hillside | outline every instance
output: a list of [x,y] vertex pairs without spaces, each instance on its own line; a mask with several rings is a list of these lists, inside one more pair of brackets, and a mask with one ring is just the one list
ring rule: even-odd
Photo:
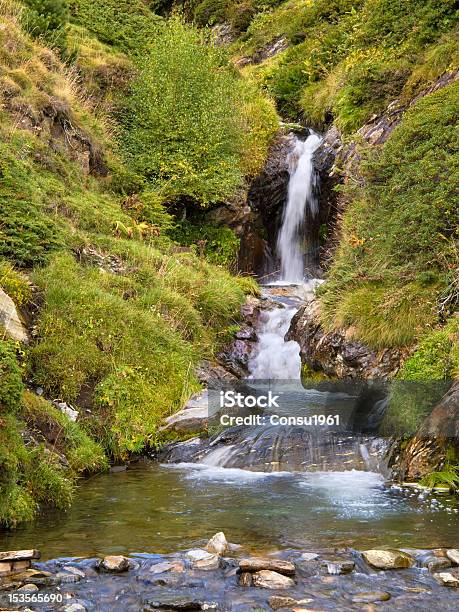
[[[186,199],[189,206],[204,207],[229,195],[263,164],[271,134],[278,128],[273,107],[249,84],[243,83],[221,53],[211,48],[197,30],[177,19],[167,24],[141,4],[127,3],[122,11],[117,3],[106,3],[100,13],[91,15],[92,32],[82,27],[96,7],[94,3],[72,3],[69,11],[54,11],[66,3],[50,3],[44,7],[56,12],[37,17],[37,3],[1,2],[0,59],[1,101],[0,134],[0,285],[19,310],[30,331],[27,347],[5,336],[1,341],[0,522],[9,525],[33,517],[38,504],[55,503],[62,507],[71,502],[76,476],[107,468],[108,460],[118,460],[157,443],[160,418],[177,409],[198,385],[194,369],[203,357],[209,359],[227,336],[227,328],[237,320],[245,292],[257,290],[251,280],[230,275],[227,270],[238,242],[231,232],[216,237],[212,265],[192,249],[179,247],[170,236],[173,220],[165,207]],[[73,423],[49,401],[56,399],[78,408],[78,423]],[[150,36],[158,41],[148,63],[135,41]],[[193,80],[179,88],[183,98],[177,99],[177,83],[160,79],[173,70],[178,80],[193,73]],[[114,6],[120,23],[115,28],[107,11]],[[162,96],[162,106],[144,106],[156,96]],[[236,108],[236,91],[246,102]],[[175,134],[168,130],[176,113]]]

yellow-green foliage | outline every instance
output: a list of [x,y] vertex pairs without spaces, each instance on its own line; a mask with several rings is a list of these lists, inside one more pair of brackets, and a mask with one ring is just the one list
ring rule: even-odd
[[51,503],[63,508],[69,504],[72,496],[74,480],[71,473],[60,465],[58,457],[52,450],[45,452],[44,445],[25,445],[21,432],[24,426],[20,420],[22,405],[21,399],[24,389],[20,368],[13,344],[0,340],[0,524],[9,527],[23,521],[32,519],[40,505]]
[[283,115],[294,117],[302,114],[306,122],[321,127],[332,118],[343,131],[352,132],[362,125],[373,113],[382,111],[392,99],[406,90],[422,89],[446,69],[458,66],[454,42],[457,37],[457,13],[454,0],[411,0],[403,2],[388,0],[291,0],[282,4],[276,9],[255,16],[247,32],[234,46],[234,53],[239,56],[250,55],[262,51],[279,38],[284,37],[289,45],[287,50],[256,68],[260,80],[275,98]]
[[14,269],[8,262],[0,260],[0,286],[13,300],[17,306],[22,306],[30,301],[32,294],[29,282],[24,275]]
[[165,256],[158,252],[119,240],[112,244],[112,253],[123,257],[130,275],[125,277],[101,272],[97,269],[80,267],[70,256],[58,257],[47,269],[35,273],[34,280],[43,291],[45,300],[38,322],[38,331],[43,339],[31,352],[31,365],[35,379],[48,392],[78,403],[80,393],[92,387],[100,412],[99,423],[91,423],[92,430],[104,438],[105,444],[114,455],[124,455],[129,451],[138,451],[147,443],[154,443],[160,419],[182,403],[196,386],[193,372],[198,360],[209,347],[212,340],[212,329],[226,324],[237,316],[244,295],[236,282],[225,273],[214,270],[194,257]]
[[261,169],[270,143],[279,123],[272,104],[261,96],[255,85],[243,81],[229,64],[223,50],[210,44],[206,34],[174,17],[167,22],[155,39],[148,53],[138,61],[139,74],[132,87],[124,118],[125,128],[122,143],[128,163],[141,178],[147,181],[165,202],[175,202],[185,198],[203,207],[219,202],[232,195],[241,184],[244,175],[254,176]]
[[84,90],[87,101],[93,106],[96,113],[102,116],[113,109],[118,104],[121,93],[126,93],[134,73],[134,67],[132,63],[125,55],[102,43],[82,26],[71,24],[67,31],[67,46],[69,55],[73,58],[73,62],[84,83]]
[[459,84],[454,83],[422,99],[410,109],[384,146],[367,153],[368,160],[363,164],[366,186],[348,189],[349,203],[343,218],[340,243],[332,263],[328,281],[322,288],[323,319],[329,327],[353,326],[355,336],[375,346],[389,346],[410,344],[437,323],[439,306],[446,296],[447,311],[454,309],[457,293],[454,280],[458,267],[458,241],[459,210],[457,204],[459,181],[456,123],[459,107]]

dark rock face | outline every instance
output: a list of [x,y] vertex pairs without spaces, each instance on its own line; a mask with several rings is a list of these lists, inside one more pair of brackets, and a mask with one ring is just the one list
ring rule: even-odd
[[345,329],[326,333],[319,321],[318,303],[314,301],[301,308],[292,319],[290,328],[286,336],[286,340],[295,340],[300,346],[301,361],[315,371],[322,372],[329,376],[343,378],[384,379],[393,377],[400,367],[402,360],[406,355],[406,349],[390,349],[374,350],[360,342],[348,339]]
[[295,140],[293,134],[281,134],[276,140],[272,146],[263,172],[253,181],[248,194],[248,205],[252,213],[250,221],[247,225],[241,240],[241,252],[239,265],[242,271],[251,271],[260,276],[273,271],[270,267],[270,256],[276,252],[276,240],[282,213],[286,199],[289,179],[289,173],[287,158]]
[[393,450],[391,460],[394,476],[401,481],[417,480],[436,470],[440,470],[444,467],[446,449],[451,446],[459,452],[459,382],[455,382],[422,424],[416,434],[402,451],[397,445]]

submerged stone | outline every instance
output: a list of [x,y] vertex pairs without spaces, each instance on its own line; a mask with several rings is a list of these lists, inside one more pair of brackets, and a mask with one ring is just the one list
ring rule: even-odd
[[399,550],[379,550],[375,549],[373,550],[368,550],[361,553],[365,561],[374,568],[386,570],[391,569],[399,569],[412,567],[415,563],[412,556]]
[[390,593],[383,591],[372,591],[368,592],[364,592],[358,593],[352,597],[352,603],[371,603],[379,601],[388,601],[391,597]]
[[268,601],[269,605],[273,610],[277,610],[283,608],[287,608],[298,604],[299,602],[291,597],[275,596],[271,596]]
[[166,594],[157,598],[146,600],[144,604],[143,611],[146,612],[150,610],[162,610],[181,611],[204,610],[214,610],[218,608],[218,604],[215,602],[184,597],[179,595]]

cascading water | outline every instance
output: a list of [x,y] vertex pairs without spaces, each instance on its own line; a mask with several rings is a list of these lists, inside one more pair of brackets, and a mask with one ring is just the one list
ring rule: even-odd
[[[347,414],[352,415],[358,395],[326,390],[304,389],[301,383],[301,368],[300,347],[296,341],[284,341],[294,315],[303,304],[313,298],[319,279],[305,279],[303,249],[305,241],[309,238],[305,222],[308,211],[311,218],[318,214],[317,185],[318,178],[313,165],[313,155],[322,140],[312,132],[305,141],[296,139],[288,160],[290,171],[288,194],[278,239],[278,246],[281,263],[281,278],[262,290],[267,302],[261,313],[257,331],[258,342],[249,362],[249,378],[243,383],[252,390],[283,387],[282,395],[286,414],[329,414],[331,409],[340,412],[342,418]],[[350,469],[365,470],[379,453],[371,448],[372,440],[294,425],[281,426],[268,424],[226,430],[222,435],[211,441],[205,449],[198,445],[192,449],[188,460],[201,466],[266,472],[293,471],[312,471]]]
[[290,175],[287,202],[283,214],[282,224],[278,238],[278,251],[281,263],[281,280],[284,284],[291,283],[302,283],[304,278],[303,245],[302,231],[304,224],[307,206],[313,218],[318,214],[318,201],[316,196],[317,178],[313,163],[313,154],[321,142],[321,137],[312,132],[305,141],[297,139],[293,150],[290,154],[288,160]]

